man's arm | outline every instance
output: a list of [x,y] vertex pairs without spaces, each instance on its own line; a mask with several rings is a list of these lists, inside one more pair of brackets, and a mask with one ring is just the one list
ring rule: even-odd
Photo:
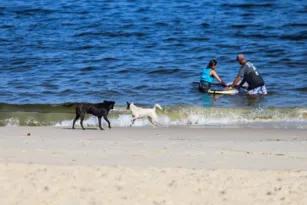
[[237,88],[240,89],[242,86],[246,81],[243,79],[240,84],[239,84]]
[[238,75],[231,86],[229,87],[234,88],[236,86],[239,81],[240,81],[241,77]]
[[[242,76],[243,78],[245,70],[245,66],[242,66],[240,69],[238,74],[232,85],[231,84],[230,88],[234,88],[241,79]],[[241,80],[244,81],[244,80],[245,79]],[[239,87],[241,85],[240,83]]]

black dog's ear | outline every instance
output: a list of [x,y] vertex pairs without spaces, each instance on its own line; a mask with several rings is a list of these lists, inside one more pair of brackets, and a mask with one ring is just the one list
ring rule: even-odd
[[114,108],[114,104],[112,103],[110,104],[109,105],[109,109],[113,109]]
[[127,102],[126,101],[127,105],[131,104],[128,102]]

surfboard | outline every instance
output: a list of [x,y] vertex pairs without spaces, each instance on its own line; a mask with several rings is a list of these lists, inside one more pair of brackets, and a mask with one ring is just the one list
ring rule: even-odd
[[[203,93],[203,92],[211,94],[233,95],[237,94],[242,91],[242,92],[246,92],[246,88],[248,84],[244,83],[242,87],[241,86],[240,91],[237,89],[228,90],[224,90],[220,84],[214,84],[214,83],[211,85],[215,87],[208,90],[209,91],[202,90],[199,86],[199,82],[192,82],[193,86],[197,86],[199,91]],[[229,83],[227,83],[227,85],[231,85],[233,83],[231,82]],[[219,87],[216,87],[217,86]]]
[[208,92],[210,94],[222,94],[233,95],[238,93],[240,92],[236,89],[228,90],[219,90],[209,89]]

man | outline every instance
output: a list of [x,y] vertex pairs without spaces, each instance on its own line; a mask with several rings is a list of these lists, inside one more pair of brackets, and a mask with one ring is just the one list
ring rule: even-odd
[[233,83],[229,88],[230,89],[231,89],[236,86],[238,82],[242,79],[241,83],[237,86],[238,90],[246,81],[248,83],[247,94],[253,95],[258,94],[267,94],[267,92],[264,81],[262,77],[254,65],[246,60],[243,54],[239,54],[237,57],[237,60],[241,67],[237,77],[236,78]]

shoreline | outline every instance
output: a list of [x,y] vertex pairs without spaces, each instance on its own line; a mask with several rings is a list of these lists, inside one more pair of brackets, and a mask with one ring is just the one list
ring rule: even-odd
[[[306,108],[300,107],[293,107],[284,108],[280,107],[256,108],[249,108],[239,107],[235,108],[219,107],[205,107],[194,105],[165,105],[162,110],[157,110],[159,124],[163,127],[184,126],[221,127],[219,128],[232,127],[256,127],[271,128],[269,127],[282,128],[307,129],[307,112]],[[65,107],[59,104],[25,105],[6,105],[1,104],[0,109],[3,113],[0,117],[0,126],[48,126],[71,127],[75,115],[73,107]],[[126,107],[122,105],[117,105],[110,112],[108,117],[113,127],[129,127],[131,123],[132,117],[131,112],[126,110]],[[86,115],[84,125],[96,128],[98,124],[97,117],[92,115]],[[141,127],[152,126],[147,118],[136,120],[135,125]],[[106,120],[102,120],[103,127],[107,125]],[[80,120],[75,124],[80,127]]]

